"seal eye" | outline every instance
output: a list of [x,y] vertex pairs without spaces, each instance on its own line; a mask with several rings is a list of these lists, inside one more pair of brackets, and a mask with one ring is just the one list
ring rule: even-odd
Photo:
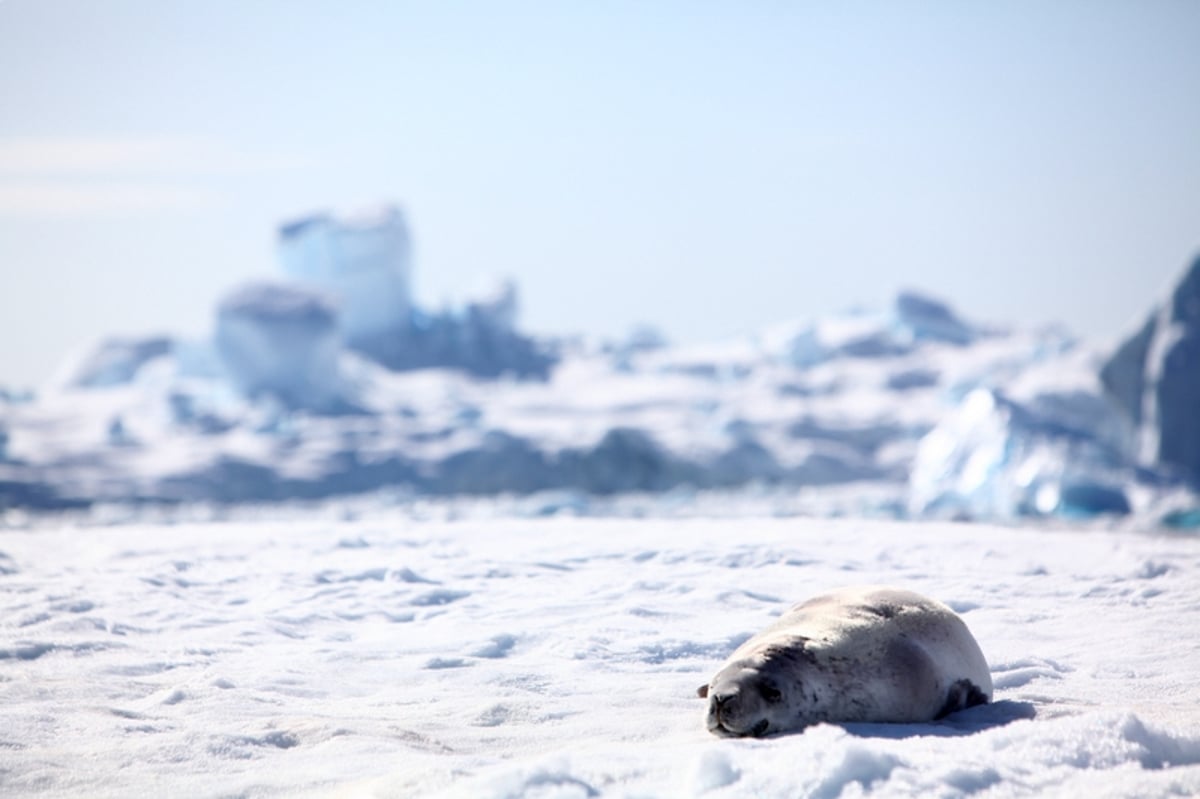
[[773,704],[779,702],[782,697],[781,692],[774,685],[767,683],[762,683],[757,687],[761,697],[769,703]]

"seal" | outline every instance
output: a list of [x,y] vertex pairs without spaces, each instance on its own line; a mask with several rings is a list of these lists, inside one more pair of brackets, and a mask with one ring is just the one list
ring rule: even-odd
[[756,736],[796,731],[818,722],[929,722],[961,709],[990,702],[994,688],[983,653],[963,621],[945,604],[906,590],[883,586],[862,586],[843,589],[796,604],[777,621],[738,647],[709,683],[700,687],[697,695],[708,699],[707,728],[714,734],[727,737]]

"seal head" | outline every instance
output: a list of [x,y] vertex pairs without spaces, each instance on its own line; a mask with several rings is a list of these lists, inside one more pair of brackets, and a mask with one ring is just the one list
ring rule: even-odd
[[725,737],[763,736],[772,732],[796,727],[796,698],[793,694],[799,692],[799,683],[795,680],[780,681],[757,659],[748,659],[729,664],[713,678],[711,685],[702,685],[697,694],[708,699],[707,729],[714,734]]
[[698,695],[708,699],[707,726],[710,732],[723,737],[761,736],[800,728],[826,719],[818,697],[828,691],[828,680],[818,667],[816,657],[808,650],[809,640],[802,636],[789,636],[784,640],[752,648],[744,657],[732,660],[715,675],[710,683],[699,688]]

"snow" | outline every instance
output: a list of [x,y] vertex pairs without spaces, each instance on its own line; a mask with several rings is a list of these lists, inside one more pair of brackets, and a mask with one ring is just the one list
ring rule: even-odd
[[[116,509],[106,525],[99,515],[26,517],[10,509],[0,530],[0,783],[6,796],[668,797],[1029,796],[1174,796],[1200,793],[1200,685],[1194,674],[1200,645],[1200,538],[1116,531],[772,517],[773,499],[755,516],[745,504],[617,501],[604,518],[528,517],[524,500],[384,503],[379,500],[227,510],[207,521],[188,521],[202,507],[155,513]],[[995,703],[923,725],[819,725],[800,734],[755,740],[718,740],[703,730],[704,704],[694,694],[734,648],[796,600],[855,582],[896,584],[941,599],[960,613],[983,648],[996,684]]]

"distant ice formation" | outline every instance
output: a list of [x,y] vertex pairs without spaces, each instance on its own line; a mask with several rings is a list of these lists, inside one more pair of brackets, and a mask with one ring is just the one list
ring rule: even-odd
[[290,222],[280,227],[278,251],[286,275],[330,294],[338,303],[337,323],[346,346],[395,371],[439,367],[460,369],[485,378],[509,374],[523,378],[545,379],[557,358],[549,347],[517,332],[518,292],[512,281],[496,281],[459,307],[433,313],[418,308],[411,299],[411,239],[403,215],[396,207],[386,205],[349,214],[316,213]]
[[148,336],[144,337],[118,337],[106,338],[68,362],[54,382],[61,387],[78,389],[101,388],[127,384],[133,380],[141,368],[151,361],[172,354],[176,343],[168,336]]
[[510,283],[508,295],[483,301],[469,301],[464,308],[450,308],[437,313],[415,312],[405,337],[394,339],[371,353],[376,360],[395,371],[428,368],[453,368],[484,378],[493,378],[508,375],[519,378],[547,379],[558,360],[554,345],[521,334],[513,327],[516,307],[516,290]]
[[779,358],[799,368],[807,368],[838,358],[883,358],[899,356],[910,352],[920,343],[930,342],[966,346],[980,337],[981,332],[961,320],[944,302],[910,291],[900,293],[887,313],[855,311],[810,322],[785,325],[768,332],[763,344]]
[[478,323],[496,330],[512,332],[516,329],[519,307],[518,290],[512,279],[492,279],[480,285],[466,304],[466,315],[475,319]]
[[237,387],[249,397],[271,396],[290,408],[329,410],[337,405],[341,389],[337,366],[341,343],[337,327],[337,311],[334,303],[325,294],[295,285],[276,283],[251,283],[236,289],[223,299],[218,308],[216,345],[229,376]]
[[1140,432],[1140,454],[1143,459],[1176,469],[1194,483],[1200,483],[1200,257],[1196,257],[1166,303],[1152,312],[1140,330],[1124,342],[1105,365],[1101,373],[1104,385]]
[[909,508],[911,515],[974,519],[1012,519],[1019,516],[1060,516],[1085,519],[1102,514],[1127,514],[1133,509],[1124,487],[1132,478],[1131,460],[1119,444],[1122,419],[1102,395],[1081,392],[1043,393],[1022,403],[1001,392],[980,388],[973,391],[921,440],[911,474]]
[[338,324],[348,345],[369,352],[387,337],[402,335],[409,322],[410,308],[411,240],[403,214],[393,206],[384,205],[346,214],[317,213],[283,224],[279,231],[278,252],[285,274],[294,279],[315,286],[336,299],[339,307]]
[[894,317],[897,325],[916,340],[939,341],[962,346],[969,344],[978,336],[978,332],[959,318],[949,306],[938,300],[910,291],[899,293],[894,306]]
[[353,218],[320,215],[285,227],[281,246],[290,281],[244,285],[221,300],[211,343],[158,338],[108,340],[72,364],[63,391],[21,402],[0,398],[0,505],[62,508],[106,502],[231,502],[317,498],[383,490],[425,495],[547,494],[561,498],[548,504],[582,513],[600,496],[640,494],[683,503],[697,492],[732,489],[775,496],[810,513],[985,519],[1129,517],[1177,526],[1200,525],[1200,500],[1162,464],[1194,477],[1200,465],[1200,262],[1164,308],[1101,369],[1102,355],[1057,330],[1000,330],[970,324],[941,302],[908,291],[882,312],[859,311],[779,326],[763,334],[712,345],[673,346],[647,328],[616,344],[538,341],[518,332],[518,287],[503,280],[438,313],[420,309],[408,298],[408,238],[398,211]]

